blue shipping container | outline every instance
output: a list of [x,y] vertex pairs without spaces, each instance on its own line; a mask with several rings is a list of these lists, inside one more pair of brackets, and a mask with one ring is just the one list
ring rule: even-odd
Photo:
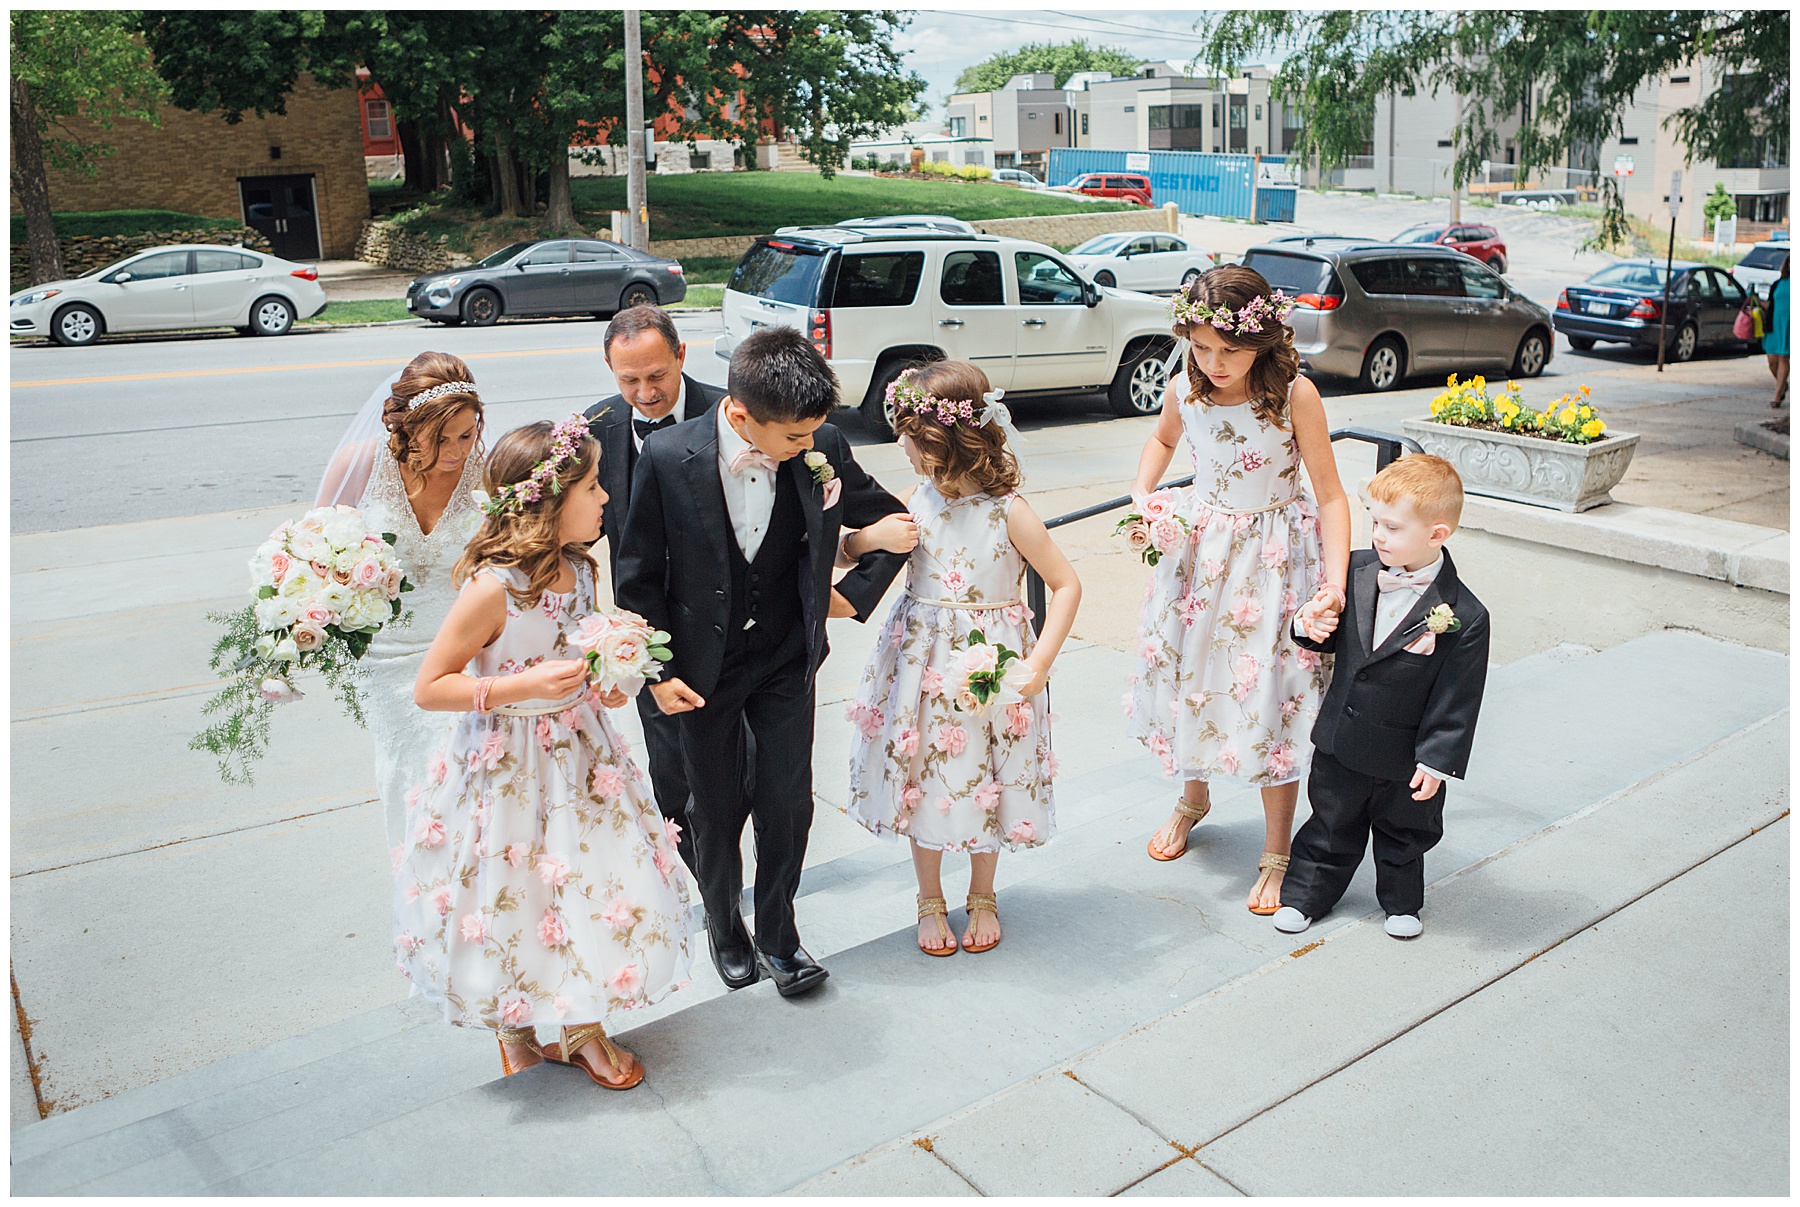
[[[1065,185],[1085,172],[1129,172],[1150,177],[1154,205],[1174,202],[1182,213],[1199,216],[1229,217],[1267,221],[1293,221],[1294,192],[1293,188],[1254,189],[1255,157],[1182,151],[1129,152],[1051,148],[1047,185]],[[1264,156],[1263,163],[1285,163],[1283,156]]]

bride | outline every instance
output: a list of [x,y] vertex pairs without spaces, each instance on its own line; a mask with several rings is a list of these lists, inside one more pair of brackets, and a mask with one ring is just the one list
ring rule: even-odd
[[470,493],[481,483],[483,407],[466,364],[454,355],[425,351],[385,382],[365,404],[331,458],[314,504],[358,506],[373,529],[396,535],[395,552],[414,590],[402,597],[411,621],[379,631],[359,665],[367,721],[375,741],[376,776],[390,848],[402,844],[406,793],[418,781],[450,718],[418,709],[412,696],[419,665],[456,597],[451,571],[482,516]]

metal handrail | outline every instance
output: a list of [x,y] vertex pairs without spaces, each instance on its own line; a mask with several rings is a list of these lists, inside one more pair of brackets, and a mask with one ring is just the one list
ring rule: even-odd
[[[1331,431],[1330,438],[1333,443],[1341,439],[1351,439],[1374,444],[1377,449],[1376,467],[1378,472],[1400,457],[1402,452],[1419,453],[1423,451],[1420,445],[1409,437],[1395,435],[1359,425],[1351,425]],[[1046,585],[1036,570],[1028,565],[1026,569],[1026,598],[1031,611],[1034,634],[1041,634],[1046,604]],[[1128,505],[1132,502],[1131,495],[1126,495],[1074,511],[1045,521],[1045,528],[1052,529],[1074,522],[1095,517]],[[1174,489],[1191,485],[1195,480],[1193,475],[1160,484],[1159,489]]]

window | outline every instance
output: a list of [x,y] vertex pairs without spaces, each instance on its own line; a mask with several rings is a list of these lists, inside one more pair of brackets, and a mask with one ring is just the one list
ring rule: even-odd
[[1698,271],[1691,274],[1688,292],[1689,296],[1704,302],[1717,301],[1719,297],[1719,289],[1712,273],[1705,271]]
[[945,257],[940,280],[940,298],[945,304],[957,306],[1000,306],[1005,304],[999,253],[984,251],[955,251]]
[[1170,236],[1157,236],[1155,250],[1160,253],[1173,252],[1184,252],[1188,250],[1187,245],[1184,240]]
[[889,307],[910,305],[914,299],[923,270],[924,258],[923,251],[869,254],[847,254],[842,257],[831,303],[832,307]]
[[816,304],[819,281],[825,261],[824,254],[792,245],[778,246],[773,243],[759,243],[752,246],[734,269],[726,288],[741,294],[810,307]]
[[1457,265],[1463,279],[1463,292],[1467,297],[1498,300],[1504,295],[1500,279],[1484,266],[1477,263],[1462,263]]
[[1205,111],[1200,104],[1152,105],[1147,112],[1150,150],[1166,149],[1199,150],[1203,144]]
[[1015,263],[1022,305],[1084,305],[1084,293],[1081,282],[1067,268],[1047,255],[1034,252],[1015,252]]
[[710,170],[712,154],[710,151],[689,151],[689,169],[695,171],[701,171]]
[[1131,240],[1124,249],[1125,254],[1150,254],[1156,251],[1154,236],[1138,236]]
[[996,151],[994,157],[994,168],[1016,168],[1016,153],[1002,152]]
[[948,163],[950,158],[949,151],[933,151],[931,154],[931,161],[939,163]]
[[1621,145],[1638,145],[1639,140],[1636,136],[1631,137],[1623,137],[1619,140]]
[[963,164],[970,165],[980,166],[983,161],[983,153],[978,150],[965,150],[963,153]]
[[262,261],[251,256],[229,251],[195,250],[195,273],[204,273],[234,271],[259,267]]
[[543,244],[534,248],[522,262],[522,266],[534,266],[570,263],[570,246],[568,242],[559,241]]
[[1745,297],[1745,291],[1734,278],[1727,274],[1719,274],[1717,282],[1720,288],[1724,301],[1740,307]]
[[[1757,246],[1746,253],[1739,263],[1739,267],[1778,270],[1788,253],[1782,248],[1770,246]],[[1740,210],[1744,209],[1744,202],[1740,201]]]
[[623,258],[622,253],[615,248],[599,241],[585,241],[574,244],[573,260],[577,263],[593,263],[618,261]]
[[1230,125],[1233,130],[1247,128],[1247,110],[1245,105],[1233,102],[1230,107]]
[[1080,116],[1080,131],[1082,136],[1087,136],[1089,132],[1089,114],[1083,112]]
[[1060,135],[1063,131],[1062,113],[1058,112],[1053,115],[1053,133]]
[[966,133],[966,117],[951,117],[948,122],[949,132],[952,137],[964,137]]
[[1292,296],[1310,293],[1325,293],[1333,286],[1331,266],[1320,257],[1295,255],[1281,252],[1252,251],[1244,258],[1244,266],[1255,270],[1273,286]]
[[189,251],[178,251],[155,254],[132,263],[125,267],[134,280],[159,279],[189,274]]
[[1391,295],[1398,294],[1433,296],[1463,296],[1464,288],[1459,264],[1451,259],[1434,257],[1417,259],[1383,259],[1364,261],[1351,265],[1351,272],[1366,293]]
[[1672,85],[1687,85],[1690,81],[1690,77],[1685,74],[1680,76],[1672,76],[1668,82]]
[[1452,140],[1448,139],[1438,139],[1436,145],[1441,148],[1449,148],[1453,146]]
[[1123,106],[1123,112],[1130,113],[1134,113],[1136,108],[1135,104]]
[[1263,107],[1260,103],[1254,106],[1254,119],[1260,121],[1263,117]]
[[[1769,136],[1757,136],[1745,148],[1719,164],[1723,168],[1774,169],[1786,167],[1788,163],[1788,145],[1785,131]],[[1760,221],[1768,221],[1772,219],[1756,219]]]
[[386,99],[370,97],[365,100],[365,109],[368,137],[372,140],[386,140],[393,136],[390,108]]

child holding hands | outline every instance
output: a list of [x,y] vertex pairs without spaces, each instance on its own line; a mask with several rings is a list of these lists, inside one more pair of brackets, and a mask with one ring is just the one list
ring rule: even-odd
[[[918,884],[918,946],[929,956],[957,953],[940,878],[944,851],[968,852],[972,864],[962,951],[984,953],[1001,941],[994,883],[999,852],[1040,846],[1053,834],[1052,756],[1044,685],[1080,605],[1081,583],[1041,521],[1017,491],[1021,473],[1007,444],[1008,414],[978,365],[948,360],[913,369],[891,386],[895,430],[915,472],[927,480],[904,497],[916,528],[905,595],[894,606],[849,712],[857,731],[851,761],[850,816],[875,834],[909,838]],[[1053,593],[1041,636],[1034,638],[1019,587],[1026,565],[1036,569]],[[849,554],[878,539],[874,529],[850,537]],[[1001,666],[1001,646],[1019,656]]]
[[[1315,387],[1299,375],[1291,330],[1282,321],[1292,304],[1253,269],[1226,265],[1204,273],[1173,300],[1174,333],[1182,341],[1184,374],[1171,376],[1160,419],[1144,449],[1133,491],[1141,514],[1181,525],[1187,532],[1178,549],[1156,560],[1140,622],[1138,664],[1126,702],[1130,732],[1163,762],[1165,773],[1187,781],[1170,818],[1149,843],[1149,855],[1164,862],[1185,854],[1188,831],[1211,809],[1209,782],[1218,775],[1241,777],[1260,787],[1265,815],[1265,846],[1247,904],[1252,913],[1270,915],[1279,908],[1308,733],[1325,687],[1321,658],[1311,649],[1297,648],[1288,630],[1297,609],[1312,595],[1341,602],[1349,551],[1350,511],[1335,465],[1323,404]],[[1155,488],[1184,435],[1195,463],[1195,484],[1177,493]],[[1318,503],[1300,480],[1303,465]]]

